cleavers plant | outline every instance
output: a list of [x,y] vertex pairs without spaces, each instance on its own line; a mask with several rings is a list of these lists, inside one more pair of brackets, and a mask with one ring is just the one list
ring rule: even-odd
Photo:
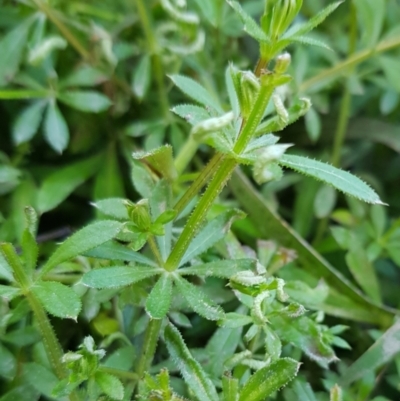
[[[189,139],[175,161],[170,144],[152,150],[133,152],[133,174],[136,191],[144,198],[134,203],[124,198],[111,198],[97,201],[93,204],[106,219],[88,225],[64,241],[43,264],[38,264],[37,217],[34,208],[26,208],[27,226],[22,236],[21,249],[16,249],[9,243],[1,243],[1,262],[8,274],[10,285],[0,285],[1,295],[11,301],[20,297],[25,298],[37,324],[50,367],[47,373],[53,386],[43,393],[49,398],[76,400],[127,400],[137,396],[140,400],[260,401],[272,398],[298,374],[302,352],[324,368],[337,359],[332,346],[345,348],[349,345],[338,336],[345,330],[344,326],[329,327],[323,323],[323,313],[308,313],[309,305],[318,305],[326,299],[327,291],[323,284],[313,288],[304,283],[291,283],[273,274],[276,270],[294,261],[297,255],[273,242],[259,241],[256,251],[245,250],[230,229],[232,224],[245,216],[239,209],[218,205],[217,199],[239,165],[251,166],[254,179],[258,184],[279,180],[288,168],[321,181],[349,195],[371,204],[382,205],[379,196],[359,178],[328,164],[286,152],[293,144],[280,144],[276,134],[307,113],[312,104],[308,98],[296,98],[288,106],[283,96],[284,88],[291,80],[288,70],[292,57],[284,49],[294,43],[327,47],[307,35],[341,4],[336,2],[302,24],[295,21],[303,0],[266,0],[259,26],[242,8],[238,2],[228,0],[229,4],[243,22],[244,30],[259,43],[259,60],[253,71],[241,71],[232,64],[226,68],[225,81],[231,109],[225,110],[214,96],[191,78],[179,75],[170,75],[172,82],[197,103],[177,105],[171,110],[192,125]],[[106,352],[96,348],[93,338],[87,336],[78,351],[64,354],[47,314],[66,319],[77,319],[82,307],[78,292],[53,278],[78,270],[80,291],[99,291],[107,300],[120,295],[121,302],[132,297],[147,313],[142,315],[141,342],[134,365],[125,370],[101,361]],[[220,326],[202,350],[189,350],[177,326],[190,327],[191,323],[183,312],[189,311],[196,313],[193,324],[206,321],[215,322]],[[215,154],[182,195],[177,184],[190,156],[203,145],[215,148]],[[228,282],[225,300],[203,290],[201,283],[211,279],[219,290]],[[163,0],[163,7],[184,23],[197,25],[193,15],[178,14],[169,1]],[[153,360],[160,338],[168,352],[155,368]],[[336,385],[331,387],[330,401],[341,401],[341,388]],[[170,377],[177,368],[186,385]],[[46,113],[58,113],[57,105],[53,102]],[[63,42],[55,38],[48,46],[64,46]],[[106,106],[104,99],[96,97],[99,110]],[[152,57],[159,71],[159,58],[156,52]],[[68,104],[68,95],[62,95],[59,100]],[[143,3],[138,1],[138,11],[143,14]],[[226,311],[219,304],[229,301]],[[41,57],[38,49],[31,57]],[[130,342],[122,334],[118,340]],[[216,251],[205,255],[213,246]],[[44,107],[39,102],[33,107]]]

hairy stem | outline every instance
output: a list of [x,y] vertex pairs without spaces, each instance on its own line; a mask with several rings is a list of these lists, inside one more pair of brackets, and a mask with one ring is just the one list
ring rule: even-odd
[[164,264],[163,260],[157,245],[155,240],[153,236],[151,236],[148,238],[148,242],[151,250],[156,259],[158,264],[161,266],[165,265]]
[[141,355],[136,371],[139,380],[141,379],[144,373],[149,367],[153,359],[158,341],[160,331],[162,323],[162,319],[152,319],[147,327]]

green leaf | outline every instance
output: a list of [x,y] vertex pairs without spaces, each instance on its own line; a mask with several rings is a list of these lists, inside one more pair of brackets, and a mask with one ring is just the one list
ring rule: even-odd
[[170,78],[177,87],[184,93],[188,96],[197,102],[207,107],[210,107],[216,111],[222,113],[223,111],[219,103],[205,88],[195,81],[190,78],[184,76],[178,75],[171,75]]
[[174,165],[174,160],[171,145],[165,145],[153,150],[145,152],[136,152],[132,154],[133,159],[138,160],[142,160],[146,162],[156,171],[162,176],[168,180],[172,181],[176,179],[178,175]]
[[44,213],[53,209],[65,200],[77,187],[83,183],[92,175],[96,172],[102,160],[101,154],[88,159],[67,165],[67,166],[58,169],[45,178],[38,192],[37,206],[39,213]]
[[324,9],[320,12],[308,20],[306,23],[302,24],[295,25],[286,32],[283,36],[285,38],[290,39],[294,36],[301,36],[306,34],[312,30],[325,20],[343,1],[339,1],[329,5]]
[[239,399],[239,380],[236,378],[231,377],[226,374],[222,377],[222,380],[223,401],[238,401]]
[[263,401],[281,388],[287,385],[297,374],[300,364],[295,360],[288,358],[282,358],[261,369],[252,375],[241,390],[239,397],[239,401]]
[[218,323],[220,326],[230,328],[235,328],[244,326],[249,324],[253,322],[253,321],[252,317],[233,312],[229,313],[226,313],[224,319]]
[[396,89],[396,91],[400,92],[400,83],[398,79],[398,77],[396,73],[400,67],[400,61],[395,57],[385,55],[381,55],[378,60],[389,83],[392,88]]
[[108,373],[97,371],[95,374],[95,380],[98,385],[102,391],[104,393],[114,400],[123,400],[124,396],[124,389],[123,385],[120,380],[116,377]]
[[[160,180],[156,185],[154,189],[150,198],[150,207],[153,221],[157,220],[164,213],[171,208],[172,204],[172,192],[170,184],[165,180]],[[166,260],[171,251],[172,237],[172,221],[162,226],[164,227],[164,235],[160,236],[156,236],[156,240],[163,260]]]
[[46,281],[38,281],[32,286],[32,290],[48,313],[61,318],[68,318],[76,320],[81,308],[81,302],[77,294],[70,288],[58,282]]
[[6,34],[0,41],[0,52],[1,56],[0,63],[0,87],[6,86],[14,77],[18,71],[22,58],[29,30],[29,29],[34,19],[28,17],[25,21]]
[[321,133],[321,120],[319,115],[315,110],[314,108],[310,108],[310,110],[306,113],[304,118],[305,120],[305,124],[307,132],[309,137],[312,142],[316,142],[319,138]]
[[244,216],[243,212],[234,209],[223,213],[218,216],[207,223],[205,227],[200,232],[193,240],[182,258],[180,265],[180,267],[205,251],[223,238],[229,230],[234,219],[239,218],[243,218]]
[[364,292],[376,302],[381,304],[381,293],[378,279],[374,267],[368,258],[366,251],[357,238],[352,237],[349,246],[349,251],[346,255],[346,262],[353,276]]
[[114,238],[122,228],[123,224],[118,222],[105,220],[93,223],[83,228],[75,233],[60,245],[45,264],[42,269],[42,275],[46,273],[59,264],[91,250]]
[[173,282],[172,278],[170,274],[162,274],[156,284],[152,289],[146,301],[146,311],[151,319],[161,319],[165,317],[168,312],[170,308],[172,296],[172,286]]
[[17,296],[21,295],[21,292],[19,288],[14,287],[0,284],[0,298],[1,298],[7,301],[10,301]]
[[78,110],[85,112],[89,112],[98,113],[107,110],[112,104],[108,97],[98,92],[92,91],[87,91],[71,90],[67,92],[63,92],[58,95],[58,99],[62,102]]
[[144,198],[150,198],[155,184],[152,177],[148,171],[141,163],[134,161],[132,167],[132,174],[131,176],[133,184],[137,192]]
[[179,276],[174,276],[174,281],[178,290],[184,298],[188,304],[191,309],[192,309],[201,316],[209,320],[220,320],[224,318],[224,313],[221,307],[217,305],[202,291],[196,286],[195,286]]
[[152,260],[141,254],[115,241],[107,241],[99,246],[88,251],[83,254],[86,256],[102,259],[119,261],[118,260],[129,262],[137,262],[141,264],[149,265],[155,267],[157,266]]
[[91,204],[106,216],[117,219],[118,220],[125,221],[129,219],[128,213],[125,204],[126,200],[122,198],[110,198],[106,199],[100,200]]
[[117,266],[106,268],[95,269],[85,274],[82,278],[81,283],[87,286],[98,289],[120,287],[127,286],[145,279],[162,273],[161,268],[137,265],[135,266]]
[[362,35],[362,43],[364,48],[372,48],[375,46],[379,39],[384,21],[387,8],[385,2],[377,2],[373,0],[355,0],[354,3],[357,13],[357,19]]
[[342,376],[339,385],[346,386],[350,385],[351,383],[364,377],[371,372],[387,363],[400,353],[400,321],[397,321],[358,359],[349,367],[342,372]]
[[240,18],[244,25],[244,31],[248,33],[253,38],[260,42],[269,42],[269,38],[251,16],[248,15],[242,8],[240,4],[236,1],[227,0],[228,4],[233,8]]
[[89,87],[98,85],[102,83],[107,80],[107,76],[101,71],[97,69],[90,66],[82,66],[74,71],[64,79],[60,81],[59,86],[61,88],[68,87],[81,86],[79,87],[85,86]]
[[222,3],[214,0],[195,0],[196,3],[199,8],[204,16],[205,16],[209,23],[215,27],[217,27],[219,19],[218,16],[220,13],[222,7],[218,5]]
[[38,363],[34,362],[24,363],[22,369],[22,375],[23,379],[27,381],[30,385],[42,394],[50,398],[52,397],[52,392],[53,388],[58,384],[58,380],[54,373],[42,365]]
[[172,107],[171,111],[179,116],[185,120],[190,124],[194,126],[201,122],[210,118],[211,116],[209,112],[204,108],[200,106],[189,104],[182,104]]
[[144,55],[139,62],[136,68],[133,70],[131,84],[132,90],[139,100],[142,100],[146,95],[150,86],[151,80],[151,59],[149,55]]
[[12,135],[14,143],[18,145],[24,142],[31,140],[38,130],[40,123],[41,122],[46,104],[46,102],[40,101],[36,101],[29,106],[20,113],[17,118],[13,126]]
[[190,353],[179,331],[173,326],[173,325],[169,324],[165,327],[164,335],[165,341],[169,354],[181,373],[186,383],[195,396],[200,401],[218,401],[219,399],[215,387],[200,365],[193,357]]
[[29,274],[35,270],[39,253],[39,248],[37,243],[31,232],[27,229],[25,229],[22,238],[21,245],[23,254],[23,258],[26,272],[29,272]]
[[208,276],[224,278],[228,279],[235,274],[241,271],[246,270],[255,270],[256,266],[256,259],[236,259],[234,260],[221,260],[216,262],[212,262],[179,269],[177,272],[181,275],[194,275],[208,277]]
[[314,199],[314,208],[315,216],[321,219],[329,216],[335,207],[337,196],[335,189],[327,185],[322,185],[319,189]]
[[0,343],[0,377],[4,378],[8,380],[12,380],[15,376],[17,369],[17,361],[14,355],[4,346]]
[[330,165],[304,157],[284,154],[279,161],[281,165],[326,183],[348,195],[350,195],[368,203],[375,204],[384,204],[376,193],[365,183],[355,176],[345,171],[336,168]]
[[67,124],[56,103],[54,99],[49,102],[44,122],[44,131],[45,139],[53,149],[59,153],[62,153],[67,146],[69,141],[69,132]]

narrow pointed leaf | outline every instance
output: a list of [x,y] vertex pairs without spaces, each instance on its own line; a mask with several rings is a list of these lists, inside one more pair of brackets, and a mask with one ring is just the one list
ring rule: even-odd
[[281,388],[287,385],[297,374],[300,364],[295,360],[288,358],[283,358],[272,363],[266,367],[259,370],[251,376],[240,392],[239,401],[261,401],[265,400]]
[[190,283],[184,279],[179,276],[175,276],[174,279],[177,289],[184,298],[188,304],[191,309],[192,309],[201,316],[209,320],[220,320],[224,318],[224,313],[221,307],[217,305],[198,287]]
[[132,90],[139,100],[141,100],[145,97],[150,85],[151,79],[151,59],[149,55],[144,55],[136,67],[133,71],[132,78],[132,85],[131,83]]
[[69,130],[67,124],[56,103],[54,100],[51,100],[48,106],[44,122],[44,134],[46,140],[53,149],[59,153],[62,153],[67,146],[69,141]]
[[109,217],[117,219],[117,220],[126,221],[129,219],[128,213],[125,204],[126,199],[120,198],[110,198],[106,199],[100,200],[91,204],[103,214]]
[[5,301],[10,301],[17,296],[19,296],[21,293],[20,289],[15,287],[5,285],[1,285],[0,283],[0,298],[7,300]]
[[81,283],[89,287],[98,289],[120,287],[127,286],[133,283],[138,282],[152,276],[162,273],[162,269],[146,266],[142,266],[139,265],[135,266],[117,266],[106,268],[95,269],[85,274],[82,278]]
[[387,363],[400,353],[400,321],[397,321],[356,361],[342,373],[342,377],[339,385],[347,386],[355,381],[364,377],[371,372]]
[[96,172],[101,164],[102,160],[101,156],[98,155],[84,160],[69,164],[65,167],[58,168],[58,169],[46,177],[39,188],[38,195],[37,205],[39,213],[44,213],[53,209],[66,199],[74,190]]
[[35,239],[29,230],[25,229],[22,237],[21,248],[22,246],[24,264],[25,266],[25,270],[30,273],[36,268],[37,258],[38,258],[39,250],[38,245]]
[[102,83],[107,80],[107,76],[101,71],[90,66],[82,66],[82,67],[74,71],[64,79],[60,81],[59,87],[63,88],[64,87],[83,87],[87,86],[89,87],[98,85]]
[[212,246],[226,235],[234,219],[239,218],[243,218],[244,216],[243,212],[234,209],[223,213],[207,223],[197,236],[193,240],[184,255],[179,265],[183,265],[202,253]]
[[260,27],[254,20],[253,18],[246,13],[238,2],[234,1],[228,0],[228,4],[233,8],[238,15],[242,21],[244,25],[244,31],[257,40],[263,42],[269,41],[268,37]]
[[171,304],[172,294],[172,283],[173,283],[171,275],[167,274],[162,274],[156,284],[151,291],[146,301],[146,311],[152,319],[161,319],[165,317],[169,310]]
[[141,264],[149,265],[155,267],[157,266],[152,260],[141,254],[115,241],[110,240],[106,242],[101,245],[90,250],[84,253],[84,256],[87,256],[101,259],[118,261],[119,260],[129,262],[137,262]]
[[285,38],[290,37],[295,35],[300,36],[306,34],[312,30],[324,21],[343,1],[339,1],[329,5],[324,9],[305,23],[293,26],[284,36]]
[[27,141],[31,140],[38,130],[40,123],[41,122],[46,104],[46,102],[42,101],[36,101],[29,106],[20,113],[14,124],[12,132],[13,140],[16,145],[20,144]]
[[320,47],[332,51],[332,50],[333,49],[323,42],[306,36],[299,36],[295,35],[297,36],[290,37],[290,40],[298,43],[308,45]]
[[111,102],[108,97],[98,92],[92,91],[71,90],[66,92],[60,93],[58,97],[60,101],[70,106],[71,107],[84,112],[89,112],[98,113],[107,110],[111,106]]
[[61,318],[67,318],[76,319],[81,309],[81,302],[77,294],[70,288],[58,282],[44,281],[40,281],[35,283],[32,289],[33,292],[42,304],[48,313]]
[[179,89],[188,96],[197,102],[207,107],[210,107],[216,111],[221,112],[223,111],[218,101],[202,86],[198,83],[192,79],[181,75],[171,75],[170,78]]
[[170,324],[165,327],[164,337],[169,354],[181,373],[186,383],[199,401],[218,401],[218,396],[215,388],[213,384],[198,362],[193,357],[190,353],[179,331],[172,325]]
[[117,235],[122,228],[124,224],[114,221],[108,221],[106,220],[93,223],[83,228],[74,234],[61,244],[57,250],[52,255],[43,267],[42,274],[44,274],[59,264],[91,250],[112,239]]
[[208,277],[209,276],[224,278],[228,279],[235,274],[241,271],[246,270],[254,270],[256,266],[256,259],[237,259],[235,260],[222,260],[220,261],[207,263],[179,269],[178,272],[181,275],[195,275]]
[[304,157],[284,154],[279,161],[281,165],[316,179],[332,186],[346,194],[357,198],[368,203],[375,204],[384,204],[376,193],[365,183],[357,177],[345,171],[336,168],[330,165]]

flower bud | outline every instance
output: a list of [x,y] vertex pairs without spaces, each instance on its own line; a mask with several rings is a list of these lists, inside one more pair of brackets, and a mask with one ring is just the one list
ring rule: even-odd
[[291,57],[289,53],[285,52],[277,57],[276,59],[274,71],[275,72],[280,75],[285,73],[287,70],[289,66],[291,61]]
[[287,126],[289,122],[289,114],[283,103],[282,99],[279,95],[275,94],[272,99],[274,104],[275,109],[279,118],[279,120],[282,126]]
[[203,121],[193,127],[191,131],[191,135],[196,139],[200,139],[208,135],[216,132],[224,128],[230,124],[234,119],[234,112],[229,112],[219,117],[211,118]]
[[270,181],[277,181],[281,179],[283,175],[283,172],[280,166],[276,163],[272,163],[265,165],[263,165],[256,163],[253,169],[253,176],[256,182],[260,185]]
[[302,0],[279,0],[274,6],[271,11],[272,11],[269,34],[272,39],[277,39],[285,32],[288,27],[292,22],[298,13],[302,5]]
[[127,203],[126,205],[129,217],[132,222],[136,225],[139,230],[143,232],[148,231],[151,225],[151,217],[150,219],[148,200],[146,199],[141,199],[137,204]]
[[260,89],[260,83],[256,76],[250,71],[242,72],[241,79],[241,86],[243,98],[242,98],[240,103],[241,107],[241,110],[243,117],[247,117],[250,113],[259,93]]

